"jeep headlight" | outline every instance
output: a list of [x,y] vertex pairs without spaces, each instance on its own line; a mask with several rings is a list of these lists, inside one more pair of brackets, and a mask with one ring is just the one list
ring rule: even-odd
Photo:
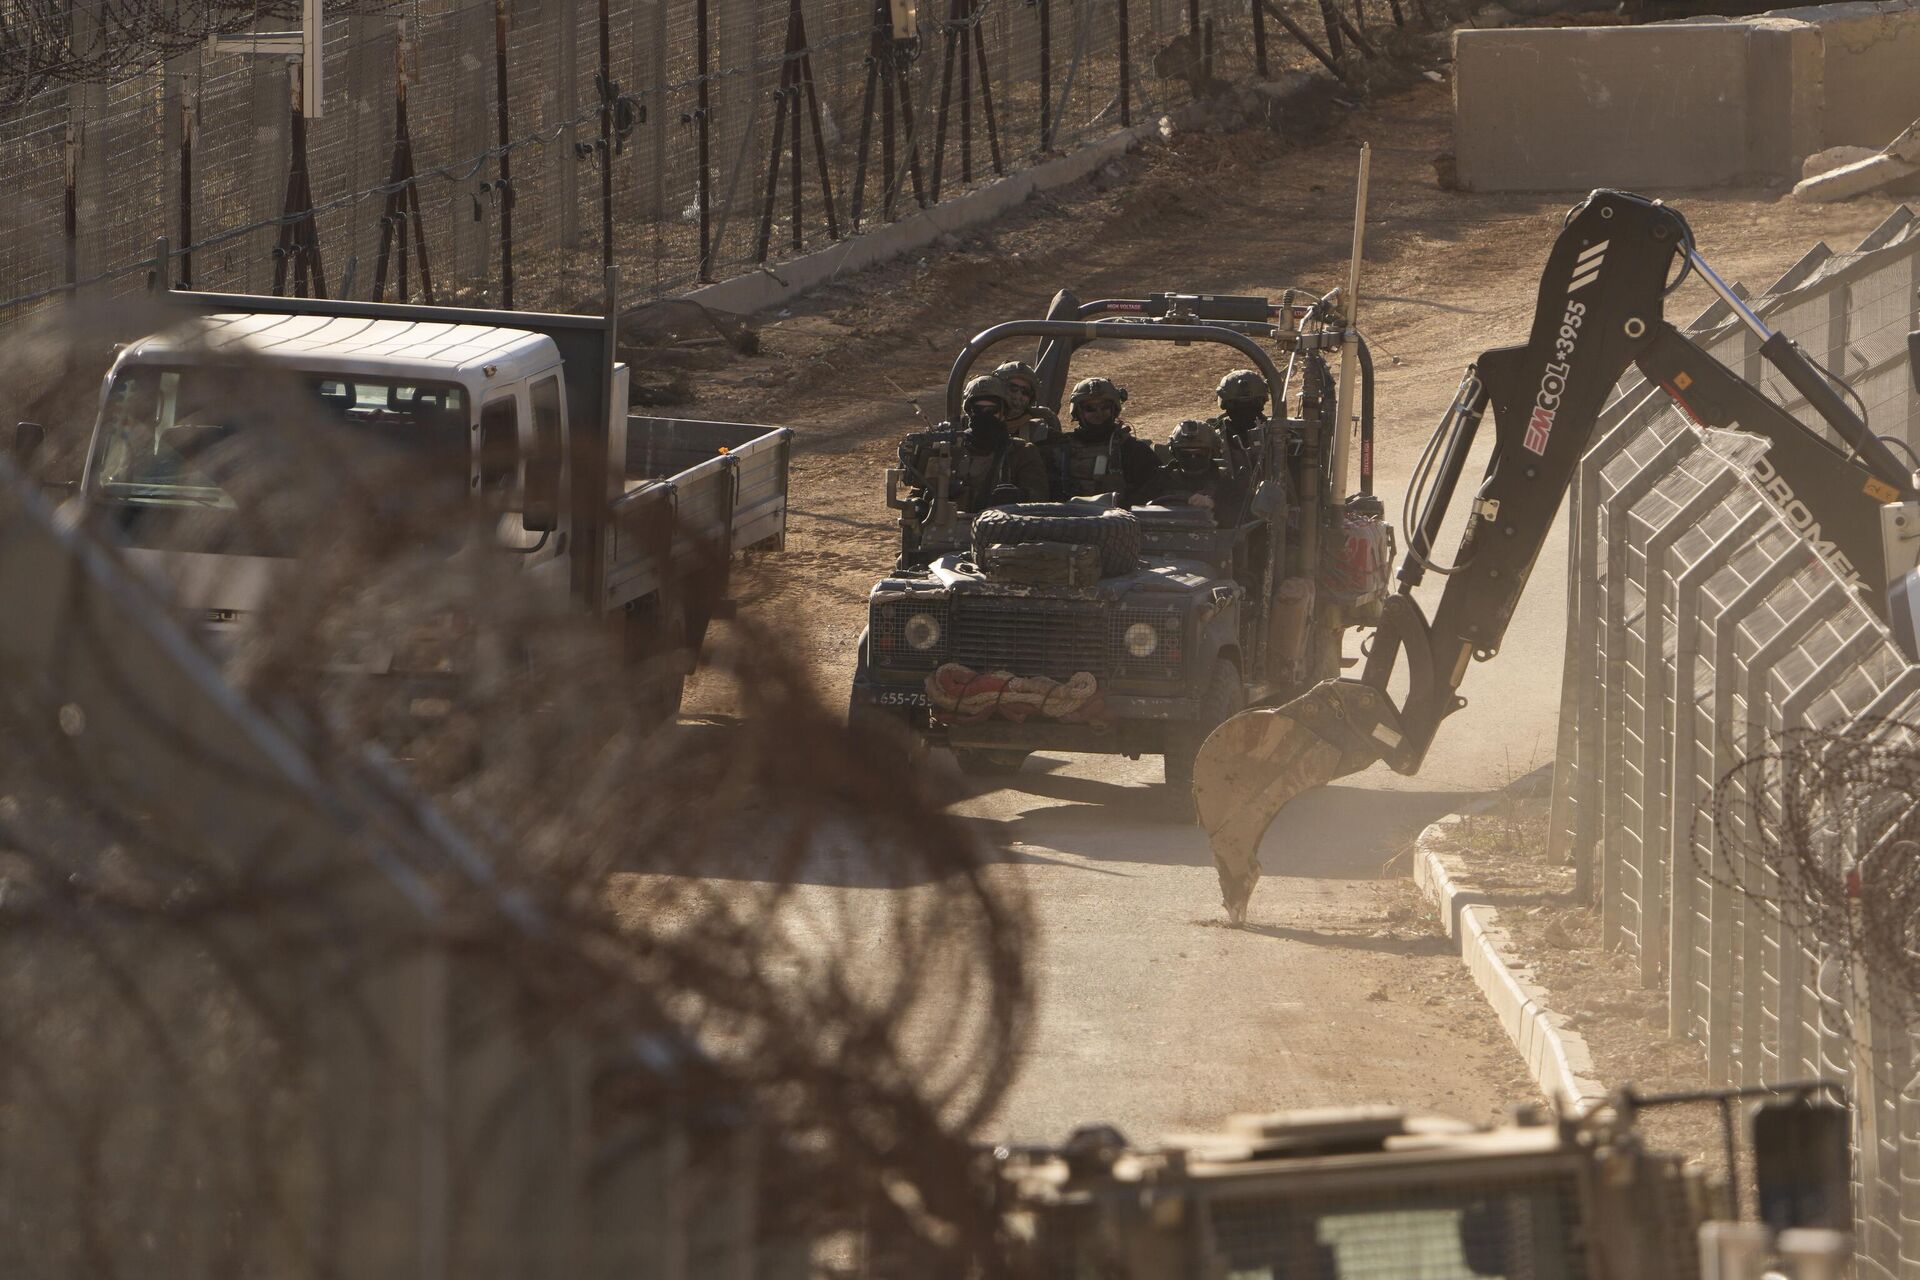
[[906,618],[902,633],[909,646],[916,651],[925,652],[934,649],[941,639],[942,631],[939,620],[930,612],[917,612]]
[[1148,622],[1135,622],[1127,627],[1123,636],[1123,643],[1129,655],[1137,659],[1145,659],[1153,656],[1159,647],[1160,639],[1158,629]]

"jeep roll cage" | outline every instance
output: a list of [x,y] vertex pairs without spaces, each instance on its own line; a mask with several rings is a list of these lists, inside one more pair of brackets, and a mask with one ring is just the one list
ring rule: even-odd
[[1242,354],[1267,382],[1271,406],[1285,406],[1286,380],[1270,354],[1255,338],[1298,340],[1297,329],[1276,323],[1276,317],[1304,323],[1325,301],[1315,296],[1303,304],[1288,300],[1278,304],[1256,296],[1153,294],[1144,299],[1106,299],[1081,303],[1069,290],[1057,292],[1044,319],[1007,321],[977,333],[960,351],[950,373],[946,391],[946,420],[957,423],[961,418],[963,389],[977,360],[987,349],[1012,338],[1031,337],[1040,341],[1036,364],[1038,403],[1059,411],[1067,389],[1067,367],[1074,353],[1085,344],[1102,339],[1166,342],[1184,346],[1201,341],[1230,347]]

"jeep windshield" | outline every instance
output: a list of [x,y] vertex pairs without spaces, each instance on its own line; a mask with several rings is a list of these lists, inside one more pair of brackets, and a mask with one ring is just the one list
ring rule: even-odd
[[[458,502],[467,491],[471,466],[467,393],[455,385],[220,365],[161,366],[123,365],[107,389],[88,467],[91,499],[134,546],[258,555],[292,555],[304,509],[312,516],[376,518]],[[294,492],[331,498],[307,503],[292,500]]]

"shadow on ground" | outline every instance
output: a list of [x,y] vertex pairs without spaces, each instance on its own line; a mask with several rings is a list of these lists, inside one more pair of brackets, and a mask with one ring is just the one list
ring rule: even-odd
[[[977,830],[995,862],[1062,868],[1090,874],[1127,875],[1133,865],[1211,867],[1211,852],[1203,832],[1177,814],[1153,760],[1134,762],[1108,757],[1031,756],[1018,774],[1003,778],[971,778],[960,774],[947,752],[935,751],[925,760],[936,787],[953,797],[949,810]],[[1261,859],[1264,876],[1370,880],[1408,875],[1407,851],[1421,827],[1476,800],[1475,795],[1445,791],[1385,791],[1343,782],[1302,794],[1280,815],[1263,844]],[[801,882],[850,888],[904,888],[901,869],[840,840],[828,829],[819,836],[820,855],[804,871]],[[703,873],[711,879],[760,880],[768,874],[767,859],[747,847],[716,851]],[[680,732],[690,735],[730,733],[733,727],[720,718],[682,723]]]

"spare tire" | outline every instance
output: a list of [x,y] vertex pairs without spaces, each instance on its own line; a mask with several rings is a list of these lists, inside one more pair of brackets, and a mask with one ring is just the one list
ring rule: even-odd
[[987,509],[975,517],[972,529],[975,558],[988,546],[1046,542],[1093,546],[1099,550],[1102,575],[1110,577],[1131,572],[1138,564],[1141,547],[1140,527],[1132,513],[1122,509],[1094,507],[1075,503],[1017,503]]

